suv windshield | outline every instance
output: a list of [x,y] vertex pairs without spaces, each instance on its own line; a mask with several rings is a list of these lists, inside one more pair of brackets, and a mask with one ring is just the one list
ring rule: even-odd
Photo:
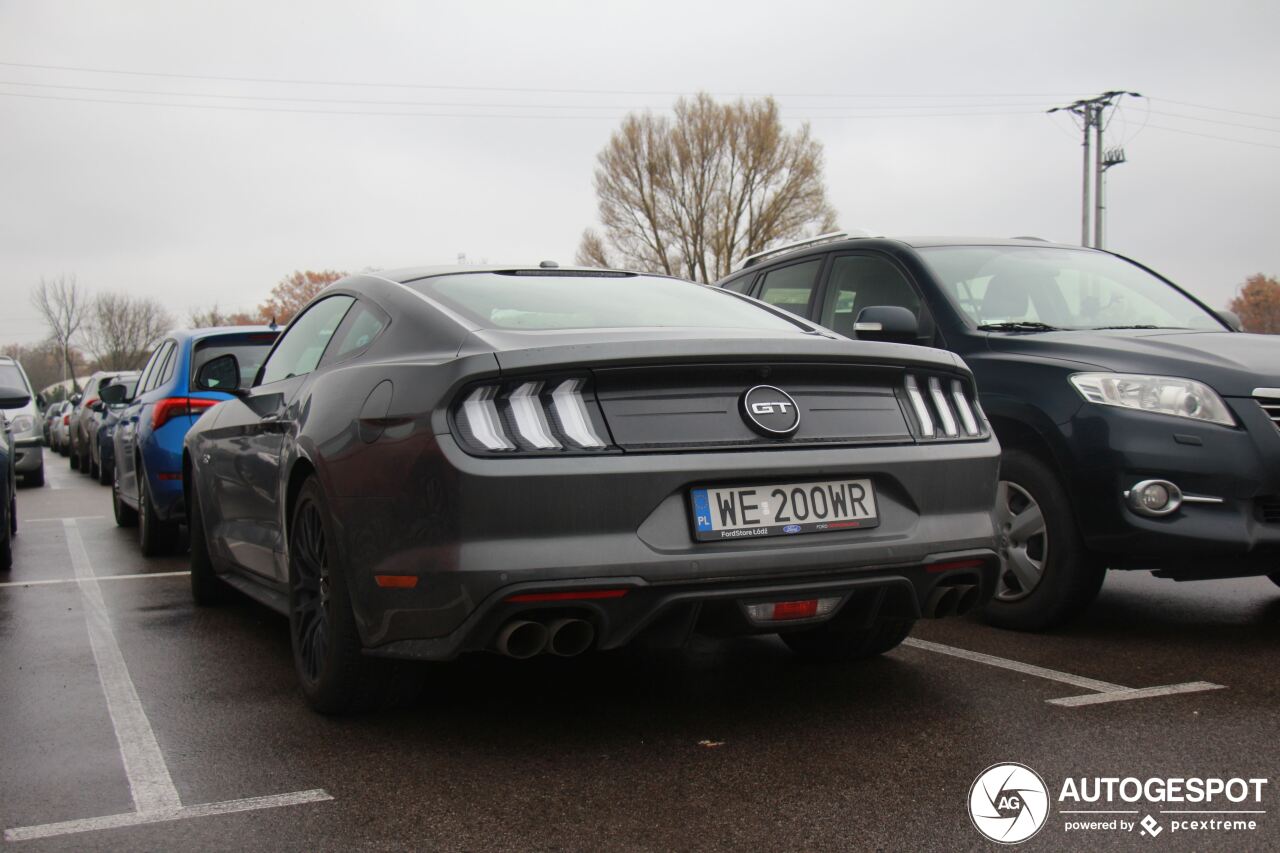
[[1005,246],[953,246],[923,248],[918,250],[953,301],[978,327],[998,327],[1014,330],[1130,328],[1177,328],[1222,331],[1226,326],[1215,316],[1163,280],[1132,263],[1112,255],[1082,249]]
[[6,362],[0,364],[0,387],[6,387],[29,391],[28,385],[22,372],[15,363]]
[[424,279],[408,283],[478,323],[483,328],[522,330],[562,330],[569,329],[661,327],[738,328],[764,331],[794,331],[807,329],[725,291],[675,279],[619,273],[576,273],[570,270],[548,275],[531,271],[527,273],[468,273]]

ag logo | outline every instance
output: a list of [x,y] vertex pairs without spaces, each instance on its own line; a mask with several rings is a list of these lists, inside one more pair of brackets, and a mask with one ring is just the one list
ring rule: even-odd
[[747,390],[741,398],[741,412],[747,425],[760,434],[776,438],[789,436],[796,431],[800,422],[800,414],[795,400],[784,391],[773,386],[759,385]]
[[1045,824],[1049,811],[1049,798],[1047,788],[1042,778],[1034,771],[1023,765],[1015,763],[1003,763],[992,766],[979,775],[970,789],[968,806],[971,819],[976,829],[991,841],[1007,844],[1020,843],[1034,836]]

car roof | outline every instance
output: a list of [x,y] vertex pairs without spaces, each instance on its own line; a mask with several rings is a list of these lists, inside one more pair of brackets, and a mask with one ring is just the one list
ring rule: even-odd
[[448,275],[489,272],[508,273],[532,273],[553,277],[557,274],[593,274],[606,273],[669,278],[681,280],[678,276],[629,270],[601,268],[585,266],[559,266],[546,268],[536,265],[458,265],[454,264],[412,267],[372,272],[367,275],[388,280],[402,284],[426,278]]
[[890,246],[904,246],[915,249],[945,247],[1017,246],[1035,248],[1052,248],[1094,251],[1098,250],[1073,244],[1055,242],[1036,237],[1027,236],[1007,238],[952,236],[896,236],[862,236],[824,239],[820,242],[808,242],[789,248],[784,246],[752,256],[745,265],[737,268],[726,277],[733,276],[785,258],[858,248],[882,248]]

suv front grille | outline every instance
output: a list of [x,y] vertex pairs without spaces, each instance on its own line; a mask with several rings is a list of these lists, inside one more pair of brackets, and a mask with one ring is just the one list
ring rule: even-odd
[[1280,397],[1267,397],[1259,396],[1255,398],[1263,410],[1275,425],[1280,429]]
[[1258,518],[1262,522],[1270,524],[1280,524],[1280,496],[1270,496],[1256,499],[1256,507]]

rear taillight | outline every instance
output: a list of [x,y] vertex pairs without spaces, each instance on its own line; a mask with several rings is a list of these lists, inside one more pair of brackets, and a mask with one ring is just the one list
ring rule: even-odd
[[530,379],[474,386],[463,392],[453,414],[458,436],[464,445],[479,453],[572,453],[599,452],[612,449],[598,406],[584,377],[548,379]]
[[152,429],[158,429],[174,418],[187,415],[198,416],[208,409],[218,404],[220,400],[201,398],[174,397],[162,399],[156,403],[152,413]]
[[987,434],[980,407],[968,384],[957,378],[941,376],[919,376],[908,373],[904,382],[905,393],[915,419],[916,434],[927,439],[981,438]]
[[822,618],[830,615],[836,608],[840,601],[840,596],[811,599],[747,604],[745,608],[750,619],[758,623],[763,623]]
[[69,414],[65,414],[62,418],[63,426],[69,426],[70,416]]

